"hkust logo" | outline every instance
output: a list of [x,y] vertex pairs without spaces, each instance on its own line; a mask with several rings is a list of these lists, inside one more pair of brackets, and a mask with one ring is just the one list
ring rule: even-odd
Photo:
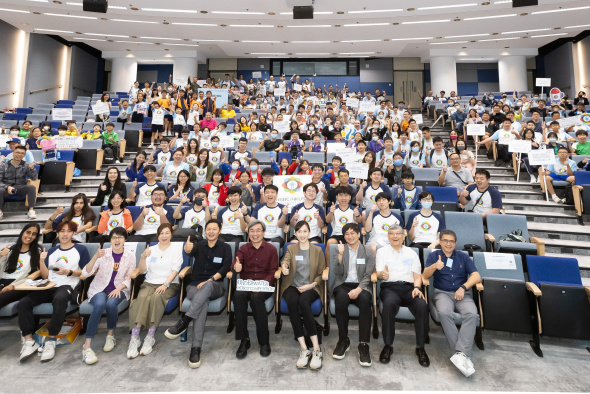
[[281,185],[284,191],[290,194],[294,194],[297,192],[301,191],[303,184],[298,177],[291,177],[286,179],[284,183]]

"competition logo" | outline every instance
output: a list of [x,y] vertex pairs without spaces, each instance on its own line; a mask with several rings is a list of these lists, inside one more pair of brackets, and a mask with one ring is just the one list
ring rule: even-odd
[[200,221],[198,217],[197,216],[193,216],[195,217],[192,217],[190,222],[191,222],[192,225],[195,225],[200,223]]
[[295,194],[297,192],[301,191],[303,184],[298,177],[290,177],[285,180],[285,182],[281,185],[282,187],[284,192],[291,194]]
[[22,260],[18,258],[17,263],[16,271],[20,271],[18,270],[22,269],[23,265],[24,265]]
[[420,161],[419,159],[413,158],[412,160],[412,164],[417,165],[419,165]]
[[61,260],[62,261],[63,259],[64,264],[68,264],[68,261],[66,257],[64,256],[60,256],[62,257],[59,257],[56,261],[55,265],[59,264]]
[[566,168],[567,167],[563,166],[558,170],[557,169],[557,173],[561,175],[565,175],[566,173]]
[[120,223],[118,219],[114,219],[109,222],[109,226],[110,228],[114,228],[119,227]]
[[202,169],[199,169],[197,173],[198,176],[201,177],[205,175],[206,174],[206,170]]
[[217,163],[218,159],[216,156],[212,156],[210,160],[214,163]]
[[371,195],[369,198],[372,203],[376,202],[375,201],[376,195]]
[[194,155],[189,155],[191,156],[187,157],[187,162],[191,164],[193,164],[197,161],[197,157]]
[[420,226],[422,230],[427,231],[428,231],[433,227],[427,222],[423,222]]
[[148,190],[143,194],[147,197],[151,197],[152,191],[153,190]]
[[228,218],[228,222],[231,224],[232,224],[236,222],[236,218],[235,214],[233,214]]
[[385,164],[388,166],[392,164],[393,164],[393,159],[389,157],[388,156],[385,160]]
[[406,204],[410,205],[411,204],[413,200],[411,196],[406,196],[405,199]]
[[174,170],[173,170],[169,172],[169,176],[173,177],[177,175],[177,172]]
[[584,113],[580,116],[580,120],[585,124],[590,124],[590,113]]
[[150,216],[146,218],[146,221],[150,224],[154,224],[158,221],[157,220],[155,216]]
[[565,95],[560,89],[556,88],[552,88],[549,93],[552,103],[558,103],[564,96]]
[[402,146],[401,151],[401,152],[405,154],[406,152],[407,154],[407,148]]
[[213,192],[212,195],[212,197],[217,198],[219,197],[219,192]]
[[478,206],[482,206],[483,204],[483,199],[480,199],[476,205]]
[[338,219],[338,220],[341,225],[346,225],[348,222],[348,218],[344,216],[343,216]]
[[167,160],[168,162],[168,157],[166,156],[161,156],[161,160],[164,164]]
[[272,223],[274,220],[275,219],[273,215],[271,214],[267,214],[264,218],[265,222],[268,223]]
[[312,218],[312,216],[308,214],[309,215],[304,216],[303,220],[307,222],[307,223],[311,222]]
[[384,223],[381,227],[382,230],[386,232],[388,232],[389,229],[391,225],[390,225],[386,223]]
[[443,164],[443,160],[441,159],[437,159],[436,161],[436,165],[438,166],[442,166]]

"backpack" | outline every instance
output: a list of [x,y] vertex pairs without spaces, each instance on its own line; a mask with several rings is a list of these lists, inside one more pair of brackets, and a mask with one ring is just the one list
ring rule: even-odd
[[522,230],[518,229],[514,229],[511,233],[501,235],[497,240],[497,242],[506,241],[527,243],[526,239],[522,236]]
[[105,164],[110,165],[115,163],[115,157],[113,149],[109,147],[105,147],[103,157],[103,164]]
[[563,199],[565,199],[565,204],[570,205],[574,205],[573,188],[571,184],[566,186],[561,197]]

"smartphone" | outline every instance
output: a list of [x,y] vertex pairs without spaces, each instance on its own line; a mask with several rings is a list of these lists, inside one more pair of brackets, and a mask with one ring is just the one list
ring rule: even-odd
[[52,271],[56,272],[60,270],[61,269],[57,267],[53,267],[52,270]]

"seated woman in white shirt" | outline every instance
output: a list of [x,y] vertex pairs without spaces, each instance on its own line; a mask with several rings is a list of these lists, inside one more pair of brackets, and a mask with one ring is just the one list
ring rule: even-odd
[[183,161],[184,157],[184,153],[183,149],[176,149],[172,155],[172,161],[171,161],[160,167],[160,169],[155,174],[162,177],[162,182],[166,182],[170,184],[175,183],[178,175],[181,170],[185,170],[190,171],[190,165]]
[[[139,274],[145,274],[145,279],[135,300],[132,300],[129,310],[129,321],[132,332],[131,339],[127,353],[127,358],[134,359],[140,354],[144,356],[150,354],[155,343],[155,332],[161,320],[168,302],[179,290],[178,274],[183,263],[182,243],[171,243],[173,235],[173,229],[171,223],[163,223],[157,229],[158,244],[147,248],[141,256],[138,266]],[[140,351],[138,349],[141,343],[139,336],[140,330],[144,328],[149,328]]]

